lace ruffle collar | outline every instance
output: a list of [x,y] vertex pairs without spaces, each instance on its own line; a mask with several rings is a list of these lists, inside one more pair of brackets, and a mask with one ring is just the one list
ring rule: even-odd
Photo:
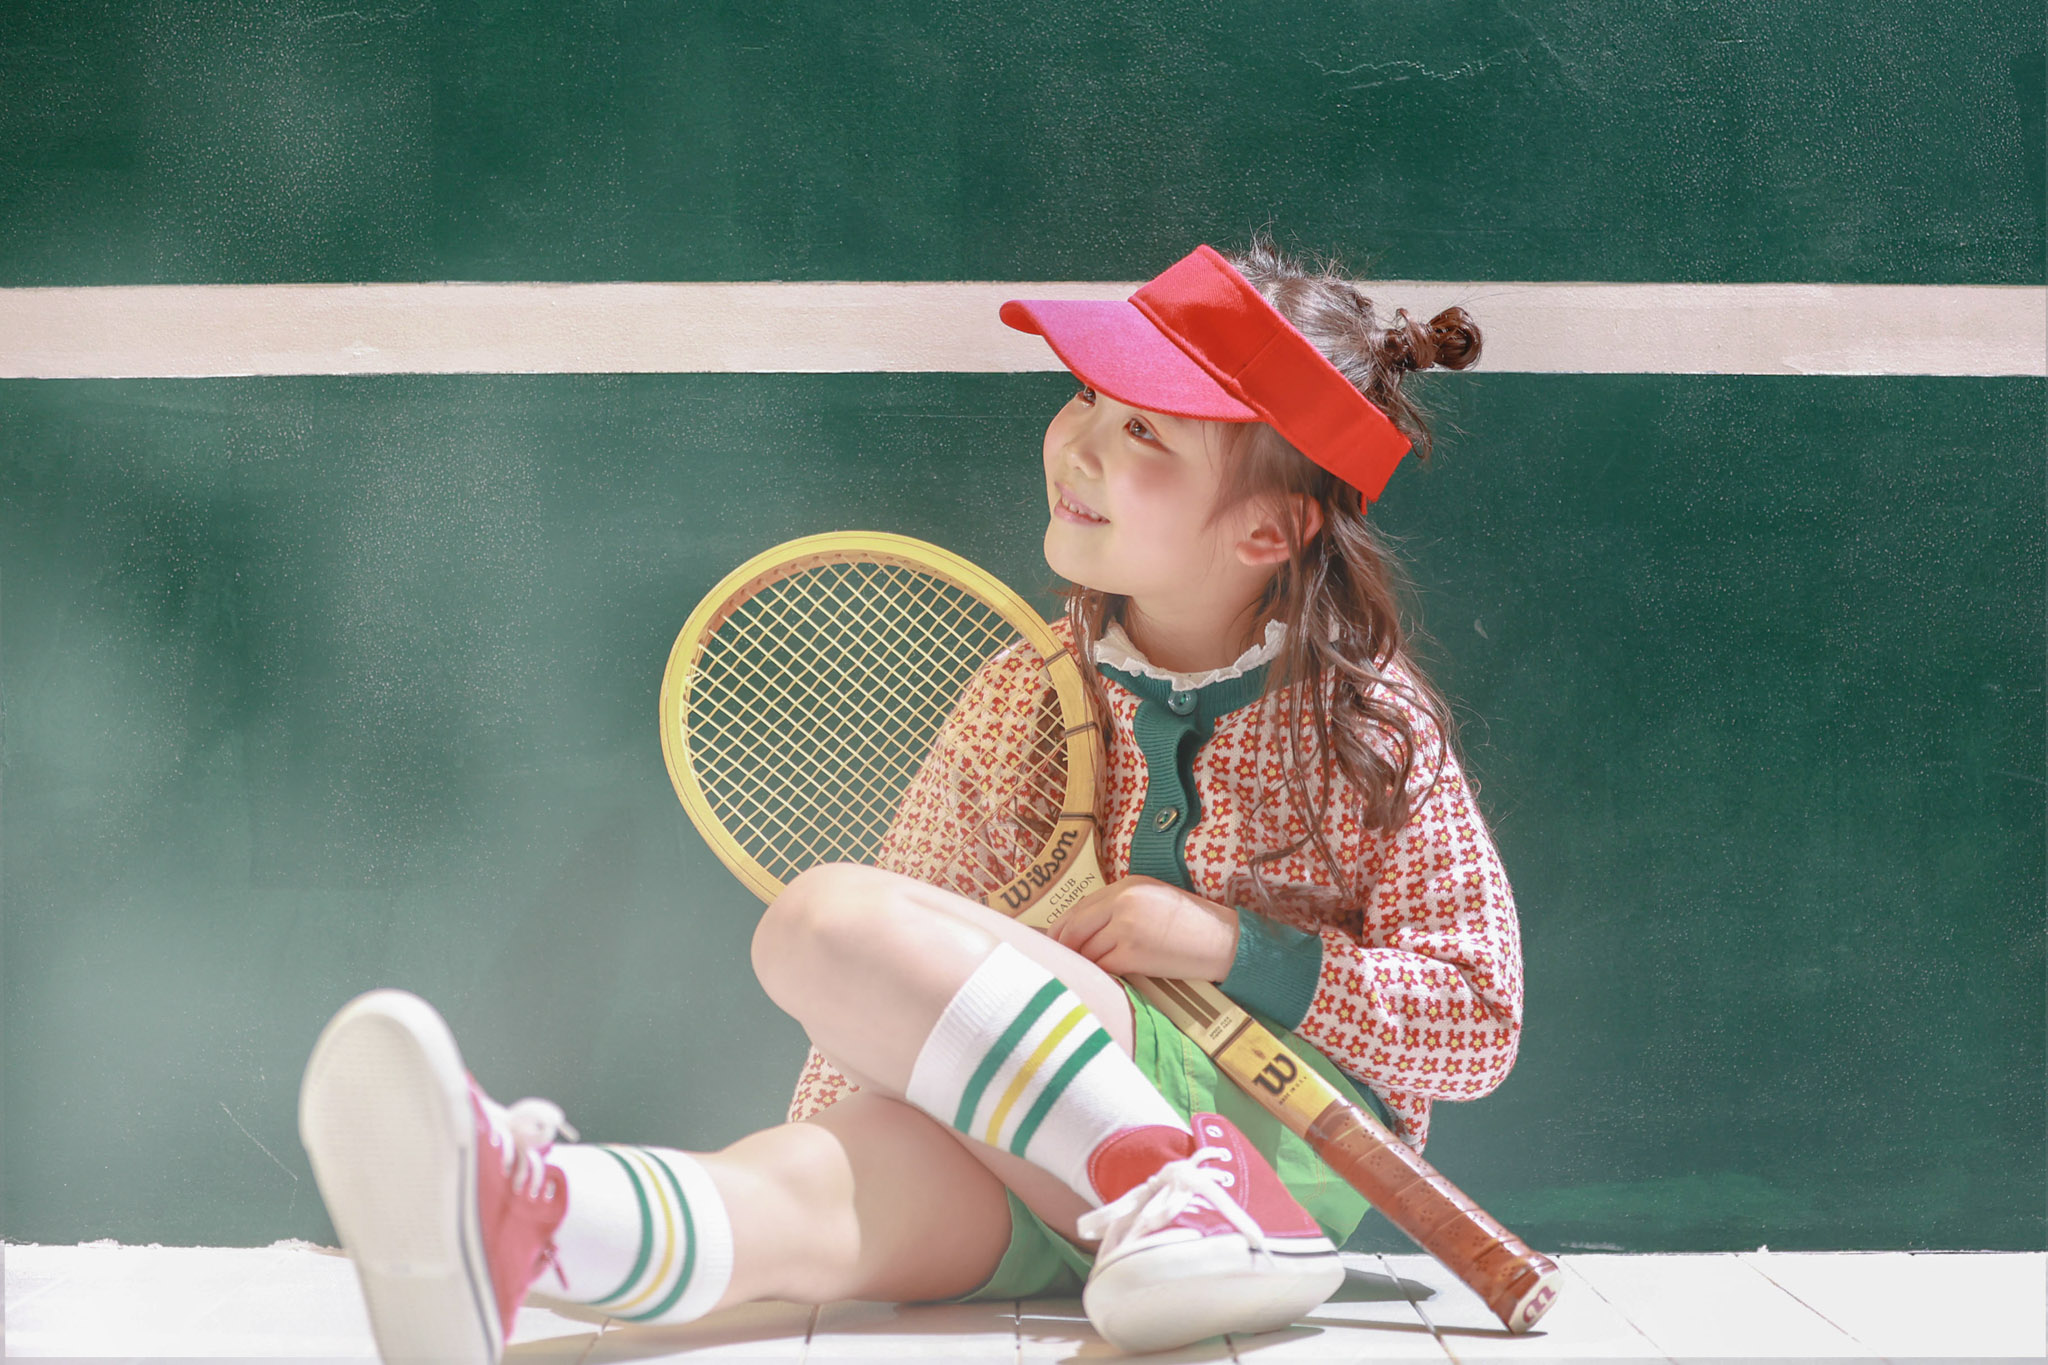
[[1276,618],[1267,625],[1263,642],[1252,647],[1227,666],[1193,674],[1174,672],[1157,667],[1139,653],[1119,622],[1111,622],[1093,648],[1095,663],[1169,683],[1177,690],[1192,691],[1210,684],[1239,677],[1277,657],[1285,637],[1286,624]]

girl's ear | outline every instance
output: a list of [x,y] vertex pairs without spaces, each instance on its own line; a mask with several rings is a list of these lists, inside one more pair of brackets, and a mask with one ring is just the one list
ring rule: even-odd
[[1323,509],[1319,500],[1306,494],[1293,495],[1298,504],[1300,543],[1305,546],[1312,542],[1322,529],[1323,521]]
[[1293,518],[1298,529],[1300,543],[1305,546],[1313,540],[1322,527],[1322,509],[1318,500],[1306,494],[1288,494],[1276,504],[1268,504],[1260,517],[1251,524],[1237,546],[1238,558],[1247,565],[1283,564],[1289,557],[1286,529],[1280,517],[1287,514]]

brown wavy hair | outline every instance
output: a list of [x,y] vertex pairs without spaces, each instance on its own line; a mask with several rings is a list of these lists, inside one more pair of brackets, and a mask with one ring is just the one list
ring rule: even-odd
[[[1401,827],[1432,790],[1455,741],[1450,710],[1413,659],[1400,607],[1412,589],[1383,538],[1368,521],[1363,494],[1307,458],[1266,423],[1230,424],[1223,482],[1211,520],[1248,501],[1268,499],[1287,507],[1298,493],[1320,504],[1323,528],[1305,544],[1295,518],[1282,516],[1290,552],[1257,602],[1250,636],[1261,639],[1268,621],[1285,621],[1286,637],[1267,679],[1266,696],[1281,695],[1288,745],[1286,781],[1296,809],[1307,813],[1305,837],[1254,856],[1249,865],[1254,893],[1265,911],[1273,904],[1260,869],[1312,843],[1337,882],[1342,878],[1323,831],[1334,775],[1331,764],[1318,764],[1318,791],[1311,801],[1304,723],[1313,731],[1315,752],[1335,754],[1335,768],[1364,796],[1369,825],[1390,832]],[[1262,232],[1241,252],[1223,253],[1234,267],[1414,443],[1415,457],[1428,459],[1433,445],[1428,414],[1402,386],[1407,373],[1437,367],[1463,370],[1480,358],[1480,329],[1462,309],[1452,306],[1422,324],[1400,310],[1383,322],[1369,297],[1331,260],[1309,266],[1282,251]],[[1093,646],[1129,599],[1071,583],[1061,589],[1093,706],[1103,715],[1102,680],[1093,665]],[[1406,788],[1425,756],[1421,737],[1393,693],[1427,717],[1439,743],[1429,787],[1412,803]]]

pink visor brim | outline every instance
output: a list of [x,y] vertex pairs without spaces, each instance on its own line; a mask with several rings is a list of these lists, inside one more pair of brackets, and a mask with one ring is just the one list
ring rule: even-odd
[[1013,329],[1042,336],[1066,368],[1091,388],[1129,406],[1169,416],[1235,422],[1261,421],[1262,415],[1234,397],[1128,301],[1012,300],[1001,305],[1000,320]]

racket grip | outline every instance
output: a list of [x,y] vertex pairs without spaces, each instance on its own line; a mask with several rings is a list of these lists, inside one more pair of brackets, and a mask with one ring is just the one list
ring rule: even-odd
[[1553,1260],[1531,1249],[1398,1139],[1380,1141],[1354,1106],[1341,1099],[1329,1104],[1303,1135],[1324,1161],[1421,1247],[1459,1277],[1513,1333],[1525,1331],[1547,1311],[1556,1297],[1559,1268]]

